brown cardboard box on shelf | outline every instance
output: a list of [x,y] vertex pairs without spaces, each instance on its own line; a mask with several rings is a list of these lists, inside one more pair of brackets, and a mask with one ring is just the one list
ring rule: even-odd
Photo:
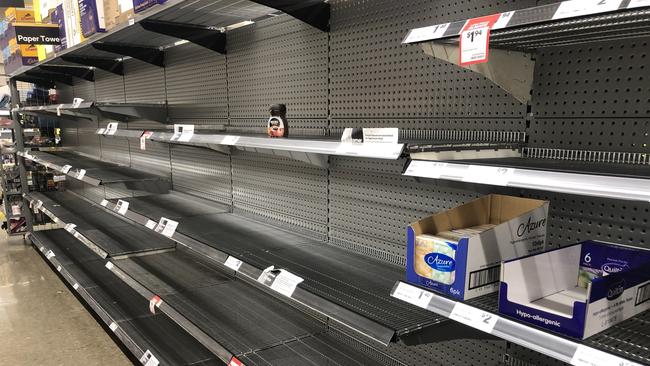
[[35,14],[33,9],[15,8],[7,8],[5,11],[5,19],[9,22],[22,22],[33,23],[36,21]]

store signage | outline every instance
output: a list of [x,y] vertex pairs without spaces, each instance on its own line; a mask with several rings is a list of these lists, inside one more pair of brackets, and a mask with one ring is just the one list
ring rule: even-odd
[[59,33],[59,29],[57,25],[45,24],[38,25],[34,24],[30,25],[24,24],[14,24],[17,44],[38,45],[61,45],[61,38]]

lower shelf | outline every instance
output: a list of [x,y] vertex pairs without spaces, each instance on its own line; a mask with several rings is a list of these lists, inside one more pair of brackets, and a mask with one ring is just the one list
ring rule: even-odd
[[[498,298],[496,293],[487,295],[461,303],[421,288],[398,281],[391,292],[391,296],[416,305],[436,314],[456,319],[466,319],[462,323],[504,339],[573,365],[587,365],[591,363],[581,363],[575,359],[577,355],[590,355],[594,361],[593,365],[637,366],[650,364],[650,311],[636,316],[582,341],[566,338],[498,315]],[[490,317],[489,324],[480,320]]]
[[153,315],[148,312],[148,302],[104,267],[104,262],[88,249],[78,244],[76,239],[63,229],[33,232],[30,236],[32,243],[40,250],[44,257],[71,287],[102,320],[124,345],[138,360],[147,354],[152,355],[161,365],[222,365],[224,364],[170,319],[163,315]]

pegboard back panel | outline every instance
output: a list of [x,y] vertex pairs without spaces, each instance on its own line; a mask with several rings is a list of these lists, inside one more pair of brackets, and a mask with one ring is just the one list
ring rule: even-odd
[[101,156],[102,160],[128,166],[131,164],[131,159],[129,149],[129,142],[126,138],[100,137],[101,149]]
[[77,78],[73,78],[72,95],[73,98],[82,98],[87,101],[96,101],[95,86],[93,82]]
[[230,114],[231,118],[263,118],[269,116],[268,109],[270,105],[280,103],[286,104],[288,109],[288,119],[313,118],[323,119],[323,127],[326,127],[328,84],[328,34],[283,14],[228,33],[228,81]]
[[58,97],[58,102],[61,103],[71,103],[73,100],[73,87],[69,85],[61,83],[56,83],[56,93]]
[[128,59],[124,61],[124,78],[126,102],[131,103],[165,103],[166,99],[164,68],[156,66],[134,59]]
[[172,180],[174,190],[184,192],[214,201],[231,205],[232,201],[230,157],[212,150],[188,146],[176,145],[171,145],[171,154]]
[[140,139],[128,139],[129,151],[131,158],[131,167],[133,168],[169,178],[171,175],[170,148],[169,144],[151,141],[146,141],[145,150],[141,150]]
[[73,147],[78,145],[79,143],[77,135],[77,128],[75,127],[62,126],[61,131],[61,145],[65,147]]
[[456,206],[478,197],[478,193],[468,190],[450,188],[438,186],[436,181],[430,180],[417,181],[413,178],[401,175],[405,161],[386,162],[367,159],[360,159],[333,157],[330,161],[330,178],[329,201],[330,226],[329,235],[332,244],[343,246],[392,263],[403,265],[406,251],[406,227],[412,222],[438,211]]
[[78,127],[77,131],[78,145],[78,151],[94,157],[99,159],[101,155],[101,148],[99,138],[95,133],[98,127],[86,126],[84,127]]
[[[420,118],[437,117],[522,118],[526,111],[526,106],[521,104],[497,86],[478,74],[429,57],[416,45],[400,45],[404,35],[412,28],[475,16],[492,14],[498,11],[535,5],[534,0],[496,2],[484,0],[460,3],[454,0],[434,1],[411,0],[403,1],[379,0],[370,2],[359,0],[332,1],[330,43],[330,111],[332,118]],[[383,125],[392,125],[393,121],[384,121]]]
[[312,231],[318,238],[325,238],[327,231],[327,170],[296,161],[285,157],[238,151],[231,156],[232,165],[233,199],[233,204],[235,208],[272,219],[281,224],[286,224]]
[[170,106],[170,118],[228,118],[228,96],[226,62],[225,56],[200,46],[189,43],[168,49],[166,53],[166,64],[165,73],[167,93],[167,99]]
[[126,102],[125,89],[124,76],[111,73],[99,69],[95,69],[95,84],[96,100],[99,102],[111,102],[122,103]]

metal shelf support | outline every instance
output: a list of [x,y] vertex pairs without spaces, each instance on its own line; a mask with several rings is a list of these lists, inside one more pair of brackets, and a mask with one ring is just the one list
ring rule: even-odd
[[64,83],[64,84],[72,86],[73,84],[71,76],[58,73],[43,71],[35,70],[31,70],[25,73],[26,76],[44,80],[46,81],[50,81],[53,85],[55,81],[56,82]]
[[146,47],[135,45],[118,43],[100,42],[95,42],[91,44],[95,49],[107,52],[109,52],[125,56],[129,56],[150,64],[160,67],[164,67],[164,51],[158,48]]
[[94,82],[95,80],[94,71],[92,68],[75,66],[41,65],[40,69],[47,71],[76,77],[89,81]]
[[204,26],[180,23],[151,19],[145,19],[138,23],[146,30],[161,34],[186,40],[190,42],[201,46],[221,54],[226,54],[226,33],[215,27]]
[[60,57],[63,61],[89,66],[95,67],[108,72],[118,75],[124,75],[123,68],[123,61],[119,59],[104,58],[96,57],[90,57],[71,55],[64,55]]
[[325,32],[329,32],[330,8],[330,4],[322,0],[252,0],[253,2],[279,10],[320,30]]

